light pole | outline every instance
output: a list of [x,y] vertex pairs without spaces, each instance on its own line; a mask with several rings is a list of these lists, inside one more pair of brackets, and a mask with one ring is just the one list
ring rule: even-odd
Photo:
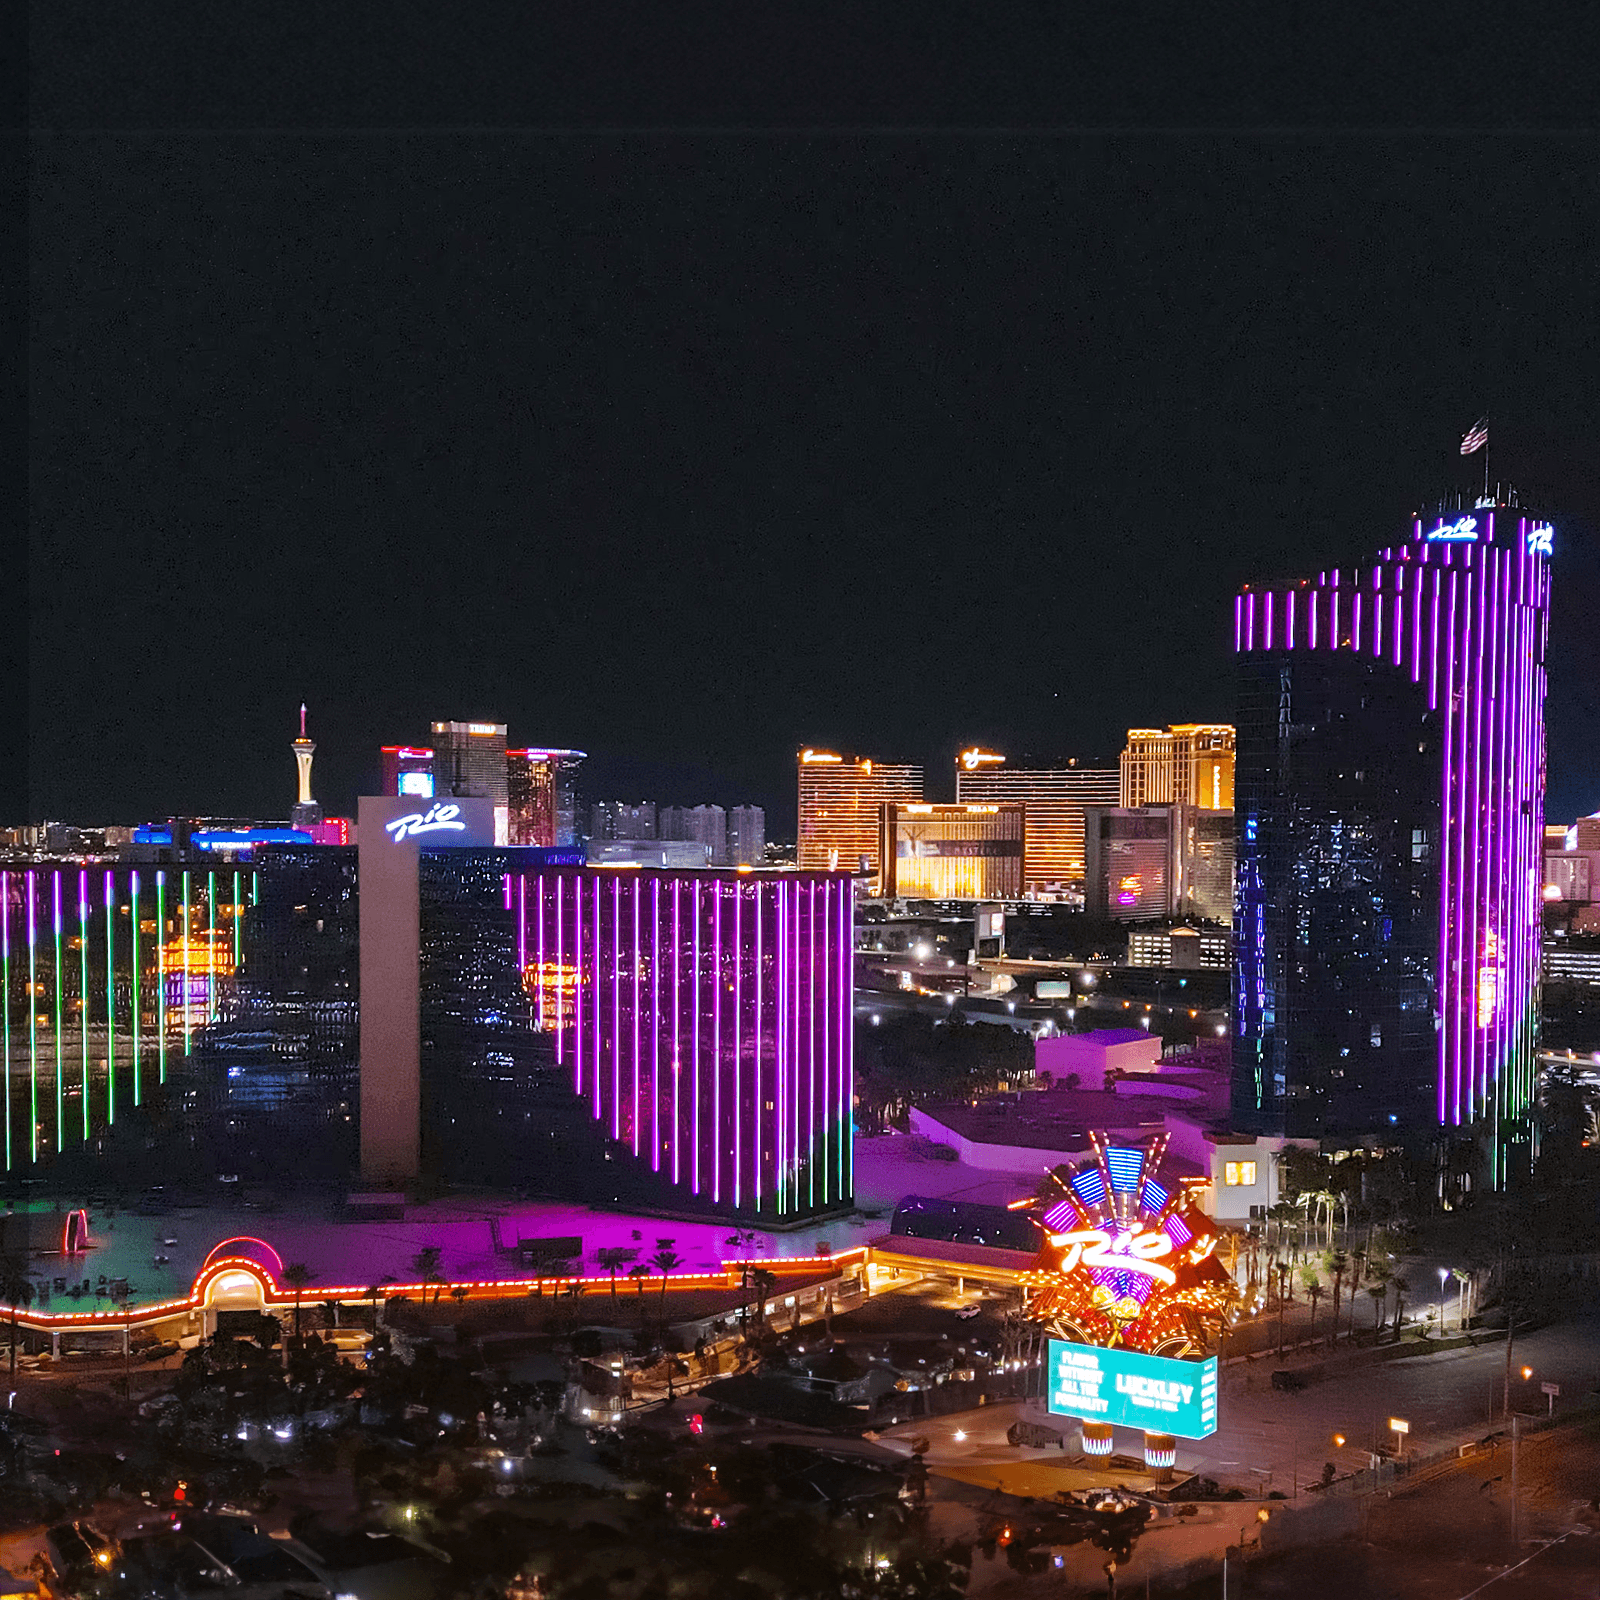
[[1440,1283],[1440,1337],[1444,1337],[1446,1321],[1446,1287],[1450,1274],[1451,1269],[1447,1267],[1439,1267],[1438,1272]]

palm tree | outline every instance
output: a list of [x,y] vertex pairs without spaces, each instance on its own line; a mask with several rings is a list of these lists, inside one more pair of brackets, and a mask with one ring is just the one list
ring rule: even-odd
[[1328,1252],[1325,1258],[1325,1265],[1333,1279],[1333,1296],[1332,1300],[1333,1316],[1332,1344],[1336,1345],[1339,1326],[1341,1291],[1345,1275],[1350,1270],[1350,1259],[1342,1249],[1336,1249]]
[[596,1251],[594,1259],[601,1268],[609,1272],[611,1281],[611,1296],[615,1300],[617,1293],[616,1279],[619,1270],[637,1257],[640,1252],[620,1247],[604,1247]]
[[325,1326],[336,1330],[339,1326],[339,1317],[340,1303],[337,1298],[328,1298],[321,1301],[325,1315]]
[[434,1300],[435,1304],[443,1290],[444,1280],[440,1274],[442,1251],[439,1246],[424,1246],[412,1258],[411,1267],[424,1287],[423,1300],[426,1304],[426,1286],[437,1285]]
[[638,1287],[638,1294],[640,1301],[640,1318],[642,1327],[644,1319],[644,1307],[642,1298],[645,1282],[651,1271],[651,1265],[646,1262],[639,1262],[628,1269],[627,1275],[636,1280]]
[[1403,1276],[1394,1275],[1390,1281],[1395,1297],[1394,1333],[1396,1342],[1400,1341],[1403,1316],[1404,1300],[1409,1291],[1409,1284]]
[[1378,1344],[1382,1323],[1382,1309],[1387,1298],[1388,1288],[1386,1281],[1368,1283],[1367,1292],[1374,1306],[1374,1344]]
[[301,1293],[310,1282],[313,1274],[304,1262],[292,1262],[282,1267],[281,1280],[294,1291],[294,1335],[297,1341],[301,1336]]
[[662,1288],[661,1293],[663,1306],[669,1274],[683,1264],[683,1259],[671,1248],[672,1240],[659,1241],[661,1246],[650,1259],[650,1263],[662,1276]]
[[[752,1229],[740,1229],[727,1238],[726,1244],[734,1251],[740,1267],[740,1289],[742,1295],[748,1291],[751,1271],[750,1253],[760,1236]],[[741,1298],[740,1313],[741,1333],[746,1329],[748,1318],[748,1301]]]
[[470,1294],[470,1289],[465,1285],[458,1285],[450,1289],[451,1296],[459,1305],[464,1304]]
[[31,1305],[35,1295],[34,1285],[28,1275],[26,1258],[19,1254],[0,1255],[0,1297],[10,1308],[11,1337],[10,1346],[10,1378],[14,1387],[18,1334],[18,1310]]
[[1353,1343],[1354,1335],[1354,1325],[1356,1310],[1356,1290],[1361,1281],[1366,1263],[1366,1252],[1359,1244],[1351,1251],[1350,1286],[1349,1302],[1350,1306],[1349,1325],[1349,1338]]
[[1313,1337],[1315,1336],[1315,1325],[1318,1303],[1325,1290],[1313,1266],[1302,1269],[1302,1281],[1311,1303],[1311,1326]]

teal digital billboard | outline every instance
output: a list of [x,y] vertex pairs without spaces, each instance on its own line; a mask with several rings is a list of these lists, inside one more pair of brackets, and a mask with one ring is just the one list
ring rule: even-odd
[[1194,1439],[1207,1437],[1217,1430],[1217,1357],[1188,1362],[1131,1351],[1088,1346],[1054,1339],[1049,1342],[1048,1407],[1050,1413]]

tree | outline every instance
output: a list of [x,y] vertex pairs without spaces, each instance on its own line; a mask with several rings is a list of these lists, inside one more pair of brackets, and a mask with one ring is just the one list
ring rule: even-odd
[[740,1269],[740,1284],[741,1296],[740,1315],[741,1335],[747,1330],[748,1315],[748,1293],[751,1269],[750,1253],[760,1237],[754,1229],[740,1229],[726,1239],[727,1245],[734,1250]]
[[1388,1294],[1388,1282],[1373,1282],[1368,1284],[1366,1291],[1371,1299],[1374,1307],[1374,1345],[1378,1343],[1382,1325],[1382,1310]]
[[675,1269],[683,1264],[683,1259],[671,1248],[672,1240],[662,1240],[656,1253],[650,1258],[650,1262],[662,1276],[662,1288],[661,1292],[663,1305],[667,1286],[668,1277]]
[[1357,1296],[1357,1288],[1361,1281],[1366,1264],[1366,1253],[1364,1248],[1358,1246],[1351,1251],[1349,1307],[1349,1338],[1353,1343]]
[[1311,1328],[1314,1336],[1318,1303],[1325,1290],[1315,1268],[1307,1267],[1302,1270],[1302,1281],[1311,1303]]
[[310,1283],[312,1275],[307,1265],[302,1262],[292,1262],[283,1266],[281,1275],[283,1283],[292,1289],[294,1296],[294,1335],[297,1341],[301,1336],[301,1298],[303,1290]]
[[1350,1268],[1350,1259],[1343,1250],[1335,1249],[1328,1252],[1325,1258],[1325,1265],[1333,1280],[1332,1303],[1333,1316],[1332,1345],[1337,1343],[1340,1313],[1341,1291],[1345,1276]]
[[617,1293],[616,1281],[619,1270],[638,1257],[639,1252],[621,1247],[604,1247],[596,1250],[594,1259],[601,1268],[609,1272],[611,1283],[611,1296],[615,1301]]
[[642,1298],[645,1282],[651,1271],[651,1265],[646,1262],[639,1262],[628,1269],[627,1275],[636,1280],[638,1288],[640,1323],[642,1328],[645,1320],[645,1306]]
[[435,1286],[434,1303],[443,1292],[444,1280],[440,1273],[442,1250],[437,1246],[425,1246],[418,1250],[411,1260],[411,1268],[424,1287],[423,1299],[426,1304],[426,1286]]
[[1400,1341],[1405,1297],[1409,1292],[1409,1284],[1404,1277],[1397,1274],[1390,1279],[1390,1285],[1395,1296],[1395,1310],[1394,1321],[1395,1343]]
[[11,1339],[10,1348],[10,1378],[14,1387],[18,1338],[18,1311],[32,1304],[35,1294],[34,1284],[28,1276],[26,1258],[19,1254],[0,1255],[0,1297],[10,1308]]

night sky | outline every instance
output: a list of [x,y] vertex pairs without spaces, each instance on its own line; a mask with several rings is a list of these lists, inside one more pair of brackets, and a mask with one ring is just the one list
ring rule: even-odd
[[287,815],[297,705],[310,702],[318,800],[341,814],[376,783],[379,744],[423,740],[433,716],[506,720],[512,741],[588,749],[588,796],[765,804],[771,835],[793,834],[795,748],[806,741],[929,766],[931,798],[953,797],[949,765],[960,744],[1114,760],[1126,727],[1232,716],[1231,595],[1239,582],[1352,561],[1405,534],[1411,511],[1482,476],[1456,452],[1461,432],[1489,410],[1493,472],[1554,518],[1557,536],[1550,712],[1550,817],[1600,809],[1600,457],[1596,153],[1591,140],[1306,134],[968,134],[877,129],[860,132],[60,131],[31,143],[31,814],[89,823],[189,813]]

